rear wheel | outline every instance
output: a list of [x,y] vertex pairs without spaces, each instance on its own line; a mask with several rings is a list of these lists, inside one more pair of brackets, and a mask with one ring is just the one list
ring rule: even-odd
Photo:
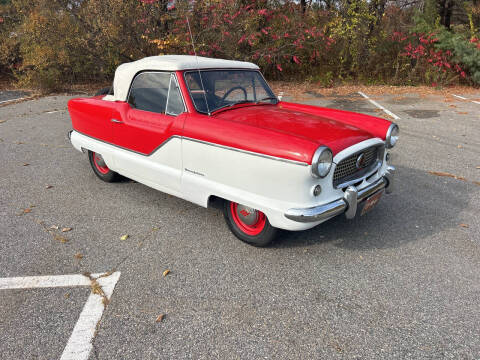
[[88,155],[90,163],[95,174],[102,180],[106,182],[113,182],[119,179],[119,175],[115,172],[109,169],[104,160],[101,154],[96,153],[88,150]]
[[252,245],[262,247],[268,245],[273,240],[277,233],[277,229],[270,225],[268,219],[264,213],[258,210],[234,202],[226,201],[224,203],[224,215],[226,222],[233,234],[241,240]]

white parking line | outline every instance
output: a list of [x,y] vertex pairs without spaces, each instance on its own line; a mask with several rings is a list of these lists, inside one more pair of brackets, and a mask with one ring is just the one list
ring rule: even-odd
[[[46,276],[17,277],[9,278],[0,278],[0,290],[13,289],[42,288],[55,287],[66,287],[85,286],[89,286],[91,282],[89,278],[83,275],[78,274],[74,275],[68,275]],[[94,276],[98,276],[101,274],[95,274]]]
[[371,99],[365,94],[364,93],[359,91],[358,93],[363,97],[373,104],[375,106],[383,111],[390,116],[396,120],[400,119],[400,117],[395,114],[384,107],[375,101]]
[[[98,324],[101,319],[104,308],[104,300],[101,295],[91,292],[84,306],[60,359],[63,360],[87,360],[93,347],[92,343]],[[5,278],[0,278],[0,290],[36,288],[63,287],[90,286],[92,281],[86,276],[77,274],[72,275],[42,276]],[[116,284],[120,276],[120,272],[115,272],[107,276],[104,274],[94,274],[90,277],[96,279],[107,299],[110,300]]]
[[19,100],[26,99],[26,97],[23,97],[21,98],[12,99],[8,100],[0,101],[0,104],[14,101]]
[[462,96],[456,95],[457,94],[453,94],[451,95],[460,99],[469,101],[480,105],[480,102],[478,101],[473,100],[469,100],[469,99]]

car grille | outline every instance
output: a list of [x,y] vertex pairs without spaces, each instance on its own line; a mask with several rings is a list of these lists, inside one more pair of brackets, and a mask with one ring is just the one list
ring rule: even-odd
[[[377,163],[379,147],[375,146],[363,150],[352,155],[340,161],[337,165],[334,172],[333,179],[333,184],[335,187],[342,183],[361,177],[370,171],[375,165]],[[364,153],[364,166],[360,169],[356,168],[356,164],[358,157],[362,153]]]

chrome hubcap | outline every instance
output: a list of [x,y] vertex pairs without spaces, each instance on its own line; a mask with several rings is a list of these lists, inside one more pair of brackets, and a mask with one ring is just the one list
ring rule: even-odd
[[102,156],[99,154],[95,153],[95,162],[96,162],[98,166],[103,167],[107,166],[106,165],[104,161]]
[[247,225],[252,225],[258,222],[259,216],[259,215],[258,211],[250,207],[245,206],[239,204],[237,207],[237,215],[240,220]]

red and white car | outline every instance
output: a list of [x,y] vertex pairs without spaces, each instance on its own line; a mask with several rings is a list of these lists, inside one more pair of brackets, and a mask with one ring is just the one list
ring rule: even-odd
[[272,240],[278,229],[306,230],[344,212],[348,219],[368,210],[376,204],[382,194],[392,190],[395,168],[389,165],[387,150],[396,144],[398,137],[398,126],[384,119],[351,112],[279,101],[267,84],[257,66],[253,63],[188,56],[155,56],[120,65],[116,71],[112,89],[107,94],[70,100],[68,105],[73,127],[70,138],[74,148],[87,153],[94,172],[102,181],[114,181],[119,174],[156,189],[206,207],[215,202],[222,201],[226,223],[240,240],[262,247]]

